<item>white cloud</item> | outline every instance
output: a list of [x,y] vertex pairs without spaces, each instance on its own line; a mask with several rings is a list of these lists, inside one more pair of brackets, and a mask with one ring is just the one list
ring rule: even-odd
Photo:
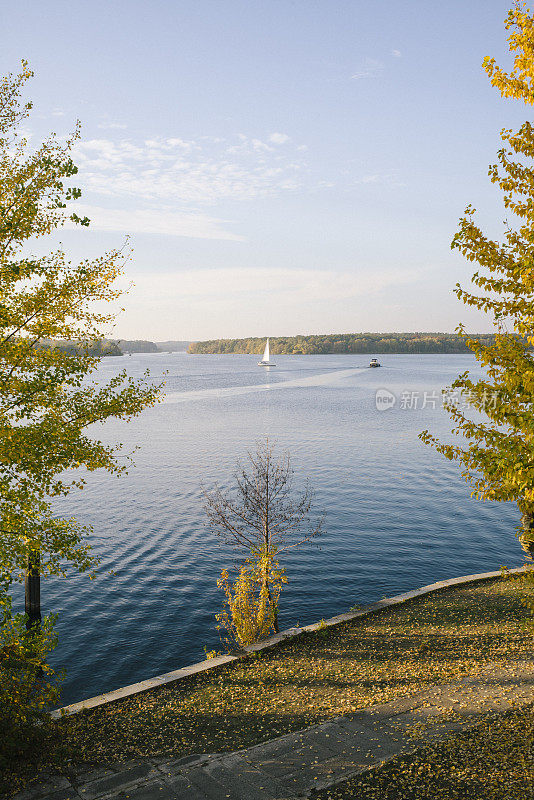
[[406,184],[401,181],[398,170],[387,171],[367,174],[354,180],[354,185],[371,185],[376,184],[397,187],[405,186]]
[[189,141],[176,137],[161,137],[138,142],[125,138],[117,140],[98,138],[78,144],[75,153],[83,189],[109,197],[128,197],[152,203],[156,201],[177,204],[209,205],[224,199],[249,200],[294,190],[300,185],[299,172],[303,166],[303,157],[296,147],[290,146],[284,134],[271,134],[280,137],[275,144],[241,134],[232,141],[218,139]]
[[192,146],[191,143],[189,143],[180,138],[168,138],[164,141],[169,148],[178,147],[184,150],[190,150]]
[[290,137],[286,134],[281,133],[277,132],[273,132],[269,137],[269,141],[275,144],[283,144],[289,141]]
[[384,69],[384,64],[376,59],[366,58],[361,68],[351,76],[352,81],[366,78],[373,78],[378,76]]
[[391,55],[397,58],[400,58],[402,55],[401,51],[397,49],[393,49],[391,52]]
[[111,231],[126,234],[144,233],[202,239],[243,241],[244,237],[225,229],[227,221],[211,217],[203,214],[182,212],[171,209],[137,209],[133,210],[106,208],[84,204],[78,204],[75,210],[80,217],[86,215],[91,221],[89,230],[104,231]]
[[97,125],[98,129],[113,129],[122,130],[127,128],[126,124],[119,123],[115,122],[104,122]]
[[266,143],[261,140],[255,138],[251,140],[252,147],[257,151],[265,151],[272,152],[275,150],[270,145]]

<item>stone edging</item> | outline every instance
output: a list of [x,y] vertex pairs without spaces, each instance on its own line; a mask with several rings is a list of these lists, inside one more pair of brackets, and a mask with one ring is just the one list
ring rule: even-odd
[[[414,598],[454,586],[498,577],[502,574],[501,570],[470,575],[436,582],[414,590],[375,602],[357,611],[353,611],[337,615],[326,620],[300,627],[293,627],[272,636],[258,643],[244,647],[244,655],[227,655],[209,659],[127,686],[51,711],[52,718],[56,719],[113,702],[199,673],[205,672],[222,665],[244,658],[248,653],[255,652],[275,646],[281,642],[299,635],[303,632],[311,632],[327,627],[333,626],[410,600]],[[507,570],[505,574],[515,574],[527,570],[528,564],[523,567]]]

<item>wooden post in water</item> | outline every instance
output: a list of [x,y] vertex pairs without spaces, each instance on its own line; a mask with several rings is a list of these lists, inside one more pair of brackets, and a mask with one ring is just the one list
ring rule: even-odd
[[40,556],[38,551],[30,551],[28,555],[26,575],[25,578],[25,612],[27,616],[26,626],[29,631],[33,626],[39,626],[41,622],[40,583]]

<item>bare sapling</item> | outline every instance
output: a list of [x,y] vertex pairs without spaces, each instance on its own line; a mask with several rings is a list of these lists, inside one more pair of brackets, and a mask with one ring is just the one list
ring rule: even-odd
[[229,583],[228,571],[224,569],[218,584],[225,591],[227,609],[216,616],[220,626],[227,629],[239,647],[266,637],[270,631],[279,632],[278,619],[278,602],[282,584],[287,582],[284,569],[280,566],[279,559],[282,554],[315,539],[323,530],[324,513],[315,515],[312,510],[315,494],[307,480],[302,491],[295,491],[294,474],[289,453],[278,456],[268,439],[257,443],[254,451],[249,452],[245,464],[238,462],[233,490],[226,491],[217,486],[211,491],[204,490],[205,504],[204,508],[208,518],[208,528],[225,542],[246,553],[246,560],[233,587]]

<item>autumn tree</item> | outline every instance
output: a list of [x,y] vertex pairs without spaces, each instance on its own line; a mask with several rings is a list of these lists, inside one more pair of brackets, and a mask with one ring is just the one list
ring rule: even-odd
[[237,646],[241,648],[267,638],[271,631],[278,632],[277,621],[278,601],[283,584],[287,582],[285,570],[279,566],[274,555],[267,553],[263,555],[252,555],[241,565],[235,582],[232,584],[227,570],[223,570],[217,584],[225,593],[225,607],[216,615],[217,627],[221,634],[221,640],[230,652]]
[[[210,531],[246,554],[248,559],[240,574],[233,597],[241,596],[253,586],[257,584],[258,596],[264,596],[271,612],[265,612],[262,605],[257,606],[261,618],[272,618],[272,628],[278,633],[277,600],[281,584],[280,577],[279,558],[285,552],[313,539],[321,533],[324,515],[314,516],[312,510],[314,493],[308,482],[300,493],[294,491],[294,472],[289,454],[277,456],[271,444],[267,441],[257,443],[254,452],[249,452],[246,464],[238,463],[235,475],[235,487],[233,491],[223,491],[219,486],[210,492],[205,490],[205,507]],[[224,570],[220,584],[229,594]]]
[[[482,500],[515,501],[521,513],[520,538],[525,549],[534,554],[534,354],[534,126],[527,120],[517,131],[505,129],[501,132],[503,145],[498,152],[498,162],[489,168],[489,179],[502,191],[504,206],[511,218],[505,224],[503,241],[495,241],[485,235],[475,220],[475,209],[468,206],[451,245],[478,266],[472,278],[473,288],[467,289],[457,284],[455,291],[462,302],[486,312],[492,317],[496,331],[494,343],[483,343],[467,335],[462,324],[457,330],[484,369],[484,378],[473,380],[467,370],[457,378],[446,397],[446,407],[454,423],[453,433],[463,436],[464,444],[445,444],[425,430],[420,437],[448,459],[459,461],[464,479],[472,486],[472,494]],[[483,65],[492,83],[505,98],[514,98],[529,106],[534,105],[534,16],[522,2],[516,2],[509,13],[504,25],[511,33],[508,40],[514,66],[509,73],[498,67],[493,58],[485,58]],[[471,417],[456,398],[462,397],[481,414]]]
[[[57,518],[55,499],[84,484],[83,470],[104,469],[115,475],[125,471],[127,460],[117,461],[119,446],[104,445],[89,427],[113,417],[129,419],[157,400],[158,388],[149,381],[135,381],[122,372],[103,385],[93,374],[100,360],[94,355],[115,315],[107,306],[119,296],[113,284],[122,271],[125,258],[123,250],[114,250],[96,259],[72,263],[61,248],[43,254],[42,240],[69,219],[84,226],[90,221],[66,210],[68,203],[80,197],[80,190],[68,183],[78,172],[71,155],[80,127],[63,143],[53,134],[32,151],[19,130],[31,111],[31,104],[21,104],[21,91],[32,73],[24,61],[20,75],[5,77],[0,84],[0,576],[19,577],[42,574],[64,574],[68,566],[84,571],[94,563],[87,537],[90,530],[74,519]],[[61,339],[77,345],[72,351],[43,345]]]

